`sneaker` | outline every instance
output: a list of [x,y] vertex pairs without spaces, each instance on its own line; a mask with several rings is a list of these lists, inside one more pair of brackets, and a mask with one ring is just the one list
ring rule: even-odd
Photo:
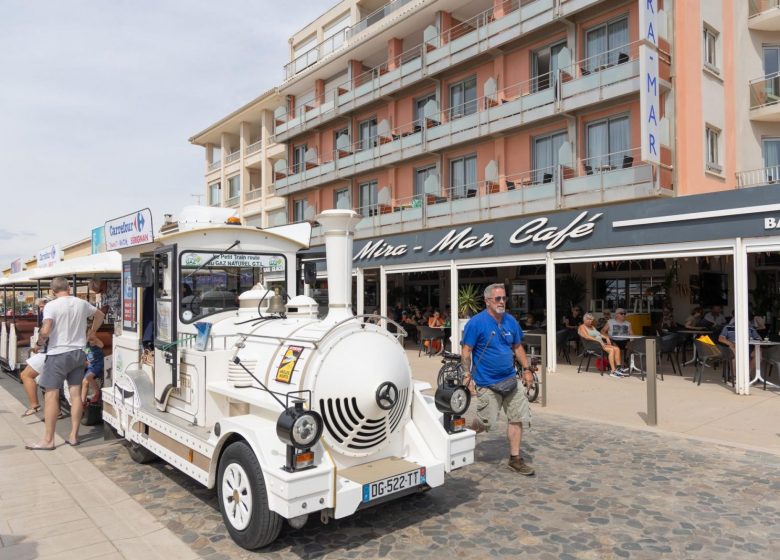
[[508,467],[518,473],[525,476],[530,476],[535,474],[535,470],[532,466],[525,464],[521,457],[511,457],[508,463]]
[[618,368],[617,372],[624,376],[629,376],[630,374],[630,369],[626,367],[625,367]]
[[609,374],[611,377],[618,378],[624,377],[617,371],[613,371]]

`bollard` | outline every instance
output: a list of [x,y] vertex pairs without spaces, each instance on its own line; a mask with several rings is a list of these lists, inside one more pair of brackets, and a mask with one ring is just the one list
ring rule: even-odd
[[541,391],[540,400],[541,407],[546,407],[547,403],[547,364],[546,341],[546,335],[540,335],[540,348],[541,360],[540,367],[541,371],[540,376]]
[[654,336],[646,339],[646,366],[647,374],[646,378],[647,384],[647,424],[653,426],[657,426],[657,395],[656,372],[657,359],[656,354],[656,348],[657,340]]

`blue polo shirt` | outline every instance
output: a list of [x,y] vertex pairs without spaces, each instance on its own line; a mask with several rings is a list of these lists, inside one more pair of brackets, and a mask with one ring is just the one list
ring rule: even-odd
[[515,375],[513,346],[520,344],[523,338],[523,332],[515,318],[508,313],[504,313],[500,325],[485,309],[467,322],[461,344],[470,346],[472,350],[472,375],[476,384],[483,387],[489,386]]

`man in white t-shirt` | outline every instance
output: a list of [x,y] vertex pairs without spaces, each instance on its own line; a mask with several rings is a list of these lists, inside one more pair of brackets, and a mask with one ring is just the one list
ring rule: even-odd
[[88,319],[93,319],[90,332],[94,334],[102,325],[104,314],[86,301],[70,295],[70,288],[67,278],[57,277],[52,280],[51,289],[56,299],[46,304],[43,314],[43,320],[36,346],[40,348],[46,346],[46,359],[44,372],[40,376],[39,385],[45,389],[44,404],[44,418],[45,426],[44,437],[40,442],[27,445],[26,448],[32,450],[53,450],[55,425],[60,411],[59,400],[59,391],[67,379],[71,398],[71,430],[67,443],[74,446],[79,444],[78,433],[82,412],[81,387],[85,366],[86,357],[83,349],[86,344]]

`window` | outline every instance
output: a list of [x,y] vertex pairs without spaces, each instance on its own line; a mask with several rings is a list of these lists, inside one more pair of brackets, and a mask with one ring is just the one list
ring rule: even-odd
[[238,298],[244,292],[249,290],[261,280],[267,288],[277,287],[285,288],[286,258],[281,254],[235,253],[200,252],[184,251],[180,257],[180,306],[181,320],[185,323],[190,323],[206,316],[232,309],[238,308]]
[[716,129],[708,124],[705,128],[706,170],[714,171],[718,173],[722,172],[722,168],[719,159],[719,152],[720,130]]
[[234,175],[228,179],[228,200],[236,198],[240,196],[240,175]]
[[764,76],[767,78],[764,82],[765,91],[762,98],[768,101],[777,97],[780,93],[780,46],[772,45],[763,45],[763,62]]
[[602,171],[625,166],[626,158],[630,158],[630,125],[628,116],[616,117],[593,123],[587,124],[587,158],[585,164],[593,169]]
[[415,197],[422,196],[425,192],[425,183],[428,178],[437,176],[436,165],[432,165],[427,167],[421,168],[415,170],[414,185],[414,193]]
[[334,192],[334,208],[339,209],[352,209],[351,198],[349,188],[342,188],[344,189],[339,189]]
[[293,164],[292,173],[301,173],[304,169],[305,154],[307,150],[307,144],[301,144],[303,145],[293,146]]
[[377,202],[377,182],[375,181],[359,184],[359,213],[364,216],[370,216],[376,214]]
[[591,72],[622,62],[628,55],[629,34],[628,25],[628,19],[624,18],[593,28],[586,33],[586,61],[584,71]]
[[559,68],[558,63],[558,55],[566,45],[565,41],[542,49],[533,53],[533,70],[532,91],[536,92],[547,89],[553,85]]
[[764,166],[767,168],[774,168],[767,173],[769,174],[768,181],[777,181],[780,177],[778,177],[778,169],[780,169],[780,138],[768,138],[763,140],[763,152]]
[[477,188],[477,159],[476,155],[473,155],[450,160],[450,194],[452,198],[461,198],[470,195],[475,196]]
[[422,128],[423,124],[424,114],[424,108],[427,103],[432,100],[436,99],[435,93],[431,93],[423,97],[416,99],[414,104],[413,111],[414,124],[416,129]]
[[704,65],[710,69],[717,72],[717,45],[718,33],[711,28],[705,26],[703,33],[703,43]]
[[293,201],[293,222],[300,222],[304,221],[304,217],[305,199],[298,199]]
[[568,136],[567,132],[561,132],[535,138],[533,145],[533,168],[534,172],[533,183],[551,182],[553,176],[556,168],[559,162],[558,153],[562,144],[567,140]]
[[454,84],[450,85],[449,92],[450,120],[475,113],[477,108],[476,97],[476,75]]
[[216,183],[211,183],[208,187],[208,193],[209,205],[214,206],[219,206],[221,202],[221,195],[220,197],[221,190],[221,186],[219,182],[214,182]]
[[375,117],[370,119],[360,122],[358,126],[359,138],[359,150],[364,150],[374,146],[377,136],[377,121]]

